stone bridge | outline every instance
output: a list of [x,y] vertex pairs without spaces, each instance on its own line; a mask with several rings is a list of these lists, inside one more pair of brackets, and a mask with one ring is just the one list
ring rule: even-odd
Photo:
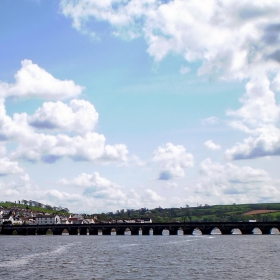
[[102,235],[111,235],[111,232],[116,232],[116,235],[124,235],[128,231],[132,235],[162,235],[164,230],[168,230],[170,235],[178,235],[179,230],[183,235],[191,235],[195,230],[199,230],[203,234],[211,234],[213,230],[219,230],[221,234],[231,235],[235,230],[239,230],[238,232],[242,234],[253,234],[255,229],[259,229],[259,233],[266,234],[271,234],[272,230],[277,232],[279,235],[280,227],[280,222],[191,222],[189,223],[132,223],[95,224],[69,224],[47,225],[28,225],[14,226],[8,225],[2,226],[1,234],[8,235],[16,234],[23,235],[46,235],[47,231],[51,231],[55,235],[62,235],[63,232],[67,232],[71,235]]

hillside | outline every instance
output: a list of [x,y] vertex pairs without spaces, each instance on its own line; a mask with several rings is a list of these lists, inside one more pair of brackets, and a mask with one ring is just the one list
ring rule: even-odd
[[[97,215],[98,221],[108,221],[118,219],[128,219],[149,217],[155,222],[173,222],[177,221],[182,222],[198,221],[211,222],[219,221],[221,222],[257,220],[258,221],[280,221],[280,203],[264,203],[262,204],[244,204],[222,205],[216,205],[210,206],[208,205],[196,207],[164,208],[159,207],[154,209],[143,208],[136,210],[132,209],[118,210],[114,213],[113,212],[103,213],[96,213],[85,215],[89,218]],[[1,206],[7,209],[14,207],[25,209],[31,209],[35,212],[40,212],[53,214],[57,213],[60,214],[69,215],[69,212],[62,210],[53,210],[51,206],[47,208],[37,207],[28,205],[12,203],[13,202],[0,202],[0,206]]]
[[[159,207],[154,209],[147,210],[149,209],[144,208],[137,210],[127,209],[129,210],[121,210],[116,213],[109,212],[109,213],[96,214],[100,220],[123,219],[141,217],[150,217],[155,222],[171,222],[177,221],[181,222],[198,221],[212,222],[217,221],[246,221],[250,220],[267,221],[280,221],[280,203],[265,203],[263,204],[251,204],[217,205],[210,206],[208,205],[196,207],[168,208],[163,208]],[[268,210],[266,211],[262,211],[248,212],[255,210]]]
[[45,213],[54,214],[68,214],[68,212],[64,210],[54,210],[53,207],[50,206],[46,208],[41,207],[22,204],[10,202],[0,202],[0,206],[1,206],[6,209],[15,208],[24,210],[29,209],[30,209],[35,212]]

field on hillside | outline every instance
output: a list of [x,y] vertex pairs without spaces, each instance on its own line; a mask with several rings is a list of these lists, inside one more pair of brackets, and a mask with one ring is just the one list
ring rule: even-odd
[[262,214],[266,214],[270,213],[279,212],[280,210],[253,210],[243,213],[243,215],[253,215]]
[[59,211],[48,209],[45,208],[32,206],[21,204],[10,202],[2,202],[1,201],[0,206],[7,208],[8,209],[13,208],[17,207],[16,208],[24,210],[29,209],[33,210],[35,212],[47,213],[52,214],[60,213],[63,214],[67,212],[63,211]]

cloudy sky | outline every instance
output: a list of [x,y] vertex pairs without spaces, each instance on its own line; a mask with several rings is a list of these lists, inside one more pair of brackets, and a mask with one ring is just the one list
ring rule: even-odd
[[279,170],[280,140],[279,116],[280,66],[280,0],[255,1],[215,0],[50,0],[2,0],[0,6],[0,201],[30,199],[57,206],[67,207],[74,212],[105,212],[128,208],[181,207],[186,205],[273,202],[280,200],[280,174]]

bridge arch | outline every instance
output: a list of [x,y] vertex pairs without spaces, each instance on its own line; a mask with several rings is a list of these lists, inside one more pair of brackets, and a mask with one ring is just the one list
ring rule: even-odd
[[279,235],[280,233],[279,229],[277,227],[273,227],[269,230],[269,234],[275,235]]
[[242,233],[242,231],[238,228],[232,228],[231,230],[231,234],[236,235],[241,235]]
[[179,227],[177,230],[177,235],[182,236],[180,235],[184,235],[184,232],[182,227]]
[[124,234],[124,235],[128,236],[132,235],[132,232],[130,228],[128,226],[126,229],[125,227]]
[[19,234],[17,230],[16,229],[12,231],[12,235],[18,235]]
[[192,235],[202,235],[202,229],[199,227],[195,227],[192,232]]
[[62,235],[70,235],[68,229],[66,228],[62,230]]
[[171,230],[169,228],[165,227],[164,229],[163,227],[162,234],[163,236],[167,236],[171,235]]
[[46,235],[53,235],[54,233],[52,229],[50,228],[46,230]]
[[257,235],[258,235],[262,234],[262,230],[258,227],[254,227],[252,230],[252,234]]
[[211,230],[210,234],[213,235],[221,235],[222,233],[220,229],[221,228],[215,227]]

